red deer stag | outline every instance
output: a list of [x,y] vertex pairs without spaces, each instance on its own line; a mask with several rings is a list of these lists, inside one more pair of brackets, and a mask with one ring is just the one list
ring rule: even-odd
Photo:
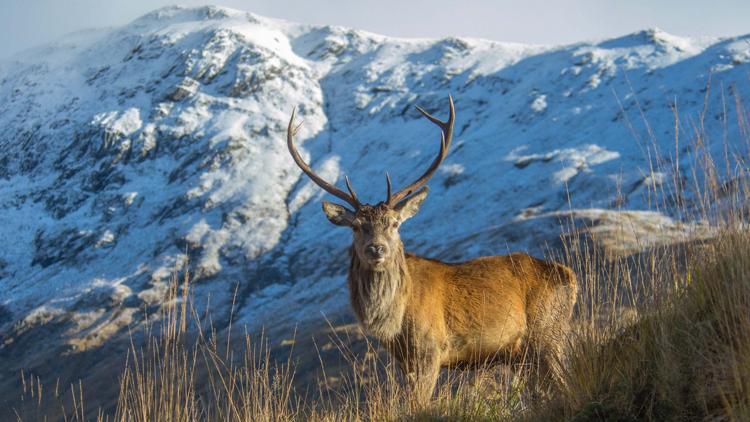
[[558,366],[577,293],[576,279],[571,269],[558,263],[548,262],[520,253],[504,256],[481,257],[464,263],[446,263],[405,253],[398,229],[403,222],[416,214],[428,193],[426,184],[447,155],[451,142],[455,118],[453,100],[449,96],[450,116],[445,123],[418,107],[421,114],[441,129],[442,134],[439,153],[425,173],[402,190],[392,194],[390,178],[386,172],[387,194],[385,201],[372,205],[360,203],[347,177],[348,194],[322,179],[300,156],[294,145],[294,136],[299,126],[294,126],[294,110],[287,129],[288,149],[296,163],[309,178],[326,191],[350,205],[351,209],[329,202],[322,202],[323,211],[331,223],[351,228],[353,235],[348,280],[352,308],[365,331],[383,344],[400,364],[418,401],[425,404],[432,395],[441,367],[471,366],[490,361],[518,362],[519,355],[536,356],[537,376],[546,377]]

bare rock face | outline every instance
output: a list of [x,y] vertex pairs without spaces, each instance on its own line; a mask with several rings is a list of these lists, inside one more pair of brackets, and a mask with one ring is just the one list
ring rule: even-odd
[[[722,122],[737,120],[735,111],[720,106],[728,97],[748,98],[749,38],[687,39],[651,30],[600,43],[557,47],[529,46],[470,39],[416,40],[393,39],[352,29],[292,24],[225,8],[162,8],[118,29],[75,34],[0,63],[0,240],[0,355],[10,356],[21,350],[39,356],[21,363],[6,358],[0,371],[9,377],[26,364],[41,366],[41,358],[101,349],[161,306],[172,274],[190,270],[197,308],[209,306],[219,329],[228,322],[233,302],[235,325],[290,327],[328,311],[347,309],[344,281],[349,234],[328,224],[319,209],[323,194],[302,175],[289,156],[283,137],[293,107],[305,123],[298,137],[303,153],[320,175],[340,183],[346,173],[367,202],[380,202],[385,192],[385,170],[399,187],[426,169],[438,147],[439,135],[412,108],[418,104],[441,116],[449,93],[456,99],[456,133],[451,153],[431,183],[431,194],[419,215],[402,229],[408,250],[449,261],[520,250],[540,254],[558,242],[566,220],[586,221],[590,235],[616,253],[632,253],[648,242],[671,241],[693,233],[710,236],[710,229],[677,214],[668,205],[648,214],[649,203],[669,204],[668,186],[676,168],[688,175],[699,165],[700,153],[688,140],[675,146],[673,105],[686,118],[704,117],[705,132],[722,134],[739,154],[747,145],[746,133]],[[701,144],[721,157],[724,148],[718,140]],[[705,90],[709,73],[715,89]]]

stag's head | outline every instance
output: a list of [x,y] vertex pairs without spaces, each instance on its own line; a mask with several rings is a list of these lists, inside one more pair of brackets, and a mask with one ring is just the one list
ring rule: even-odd
[[327,182],[315,173],[308,164],[304,162],[294,146],[293,138],[300,126],[294,126],[295,115],[293,111],[287,130],[287,142],[290,153],[297,164],[315,183],[328,192],[349,204],[351,208],[325,201],[323,203],[323,210],[330,222],[336,225],[352,228],[354,250],[361,262],[375,270],[382,268],[403,251],[398,229],[403,222],[416,214],[427,195],[428,189],[425,185],[435,172],[447,155],[451,142],[455,117],[453,101],[449,95],[449,119],[444,122],[434,117],[418,106],[417,108],[421,114],[441,129],[441,139],[439,153],[425,173],[412,183],[392,195],[390,176],[386,172],[387,195],[385,200],[374,205],[364,204],[360,202],[348,178],[345,178],[348,193]]

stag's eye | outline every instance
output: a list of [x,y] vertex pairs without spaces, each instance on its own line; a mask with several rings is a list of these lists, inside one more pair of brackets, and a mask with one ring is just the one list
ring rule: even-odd
[[398,227],[398,222],[394,222],[392,223],[391,224],[391,228],[393,229],[397,229]]

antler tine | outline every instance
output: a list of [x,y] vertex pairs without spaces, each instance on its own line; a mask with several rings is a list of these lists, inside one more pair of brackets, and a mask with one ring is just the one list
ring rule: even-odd
[[449,94],[449,116],[448,120],[444,122],[436,118],[417,105],[418,111],[425,117],[433,123],[440,127],[441,131],[441,144],[439,153],[425,173],[414,182],[398,192],[394,196],[389,195],[387,205],[394,206],[427,183],[437,169],[445,158],[451,143],[455,118],[455,111],[452,97]]
[[447,142],[447,146],[449,149],[452,138],[453,127],[455,118],[455,112],[453,100],[451,95],[449,95],[449,116],[448,121],[444,122],[440,120],[433,116],[421,107],[416,105],[417,110],[426,118],[436,125],[441,128],[445,135]]
[[346,178],[346,183],[351,195],[346,193],[332,185],[316,174],[308,164],[302,159],[295,146],[293,138],[300,126],[294,127],[294,122],[296,111],[294,107],[287,129],[287,144],[289,151],[298,167],[314,182],[323,189],[329,193],[348,203],[356,209],[360,208],[360,204],[349,182],[348,178]]
[[392,191],[392,186],[390,177],[388,172],[386,170],[385,174],[387,183],[387,195],[385,203],[387,204],[390,203]]
[[345,176],[345,182],[348,190],[352,198],[356,203],[356,205],[357,209],[361,204],[358,199],[356,194],[352,186],[348,177],[349,176]]

